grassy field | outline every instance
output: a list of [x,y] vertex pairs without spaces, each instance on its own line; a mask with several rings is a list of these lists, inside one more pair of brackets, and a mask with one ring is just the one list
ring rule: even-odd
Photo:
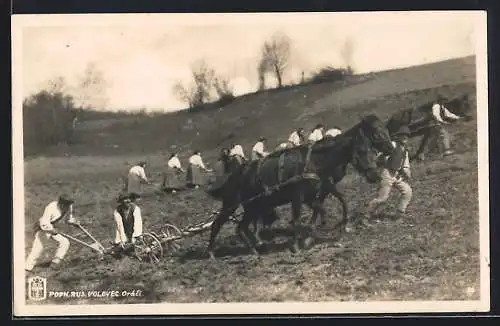
[[[37,267],[34,274],[48,277],[50,290],[142,290],[144,295],[137,298],[81,300],[56,299],[45,302],[72,303],[212,302],[424,300],[475,300],[479,298],[479,264],[478,177],[476,121],[451,126],[452,143],[458,154],[446,158],[432,157],[427,162],[413,164],[413,198],[409,208],[409,218],[400,222],[383,219],[369,228],[360,228],[349,234],[338,234],[331,229],[340,216],[340,205],[334,198],[327,200],[328,222],[321,230],[317,246],[294,255],[287,249],[289,207],[279,208],[282,219],[276,223],[268,251],[260,259],[250,256],[234,233],[234,225],[226,224],[218,238],[217,261],[209,261],[202,253],[207,244],[209,232],[182,240],[181,249],[153,267],[130,258],[100,260],[88,249],[72,244],[65,267],[58,271]],[[149,159],[148,173],[158,183],[171,148],[179,149],[183,162],[194,148],[199,148],[208,164],[212,164],[220,147],[236,139],[248,150],[258,136],[263,135],[271,139],[271,147],[286,139],[292,128],[299,126],[310,128],[319,121],[347,129],[356,123],[359,114],[374,112],[384,119],[401,108],[426,102],[438,91],[451,95],[470,94],[472,103],[475,99],[475,60],[471,57],[424,66],[378,73],[360,82],[346,85],[330,84],[306,85],[244,96],[225,107],[202,114],[182,112],[171,115],[103,123],[99,130],[96,123],[79,131],[77,144],[69,149],[71,156],[51,155],[25,159],[26,250],[31,249],[32,235],[28,227],[40,216],[45,205],[63,191],[74,194],[77,200],[76,215],[103,243],[111,240],[113,233],[112,211],[121,186],[120,180],[132,162],[144,158]],[[150,186],[141,202],[145,230],[154,231],[168,221],[182,227],[201,221],[220,206],[201,190],[191,190],[173,195],[160,193]],[[377,189],[352,172],[340,183],[352,211],[361,207],[375,195]],[[395,195],[385,208],[389,213],[396,200]],[[49,259],[53,251],[48,249],[45,259]],[[305,208],[304,219],[311,213]]]

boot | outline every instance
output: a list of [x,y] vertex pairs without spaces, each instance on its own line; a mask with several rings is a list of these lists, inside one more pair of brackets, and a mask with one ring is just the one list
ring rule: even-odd
[[398,211],[390,218],[394,221],[399,221],[405,218],[406,215],[405,212],[401,211]]
[[57,258],[55,258],[51,261],[50,266],[50,268],[56,270],[60,269],[61,265],[61,259]]

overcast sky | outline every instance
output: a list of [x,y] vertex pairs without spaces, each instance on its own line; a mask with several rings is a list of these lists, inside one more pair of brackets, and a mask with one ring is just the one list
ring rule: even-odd
[[308,74],[324,65],[345,66],[340,52],[346,40],[351,40],[353,47],[352,65],[357,72],[375,71],[420,64],[475,54],[474,32],[477,16],[469,12],[435,13],[382,12],[378,13],[243,14],[210,15],[206,14],[102,15],[81,15],[44,17],[40,20],[30,19],[29,26],[22,27],[22,71],[23,97],[46,87],[47,80],[60,76],[64,77],[73,92],[87,65],[91,63],[102,72],[108,85],[105,91],[108,109],[136,109],[140,108],[159,109],[167,111],[185,108],[187,104],[179,102],[171,92],[172,86],[176,81],[189,82],[191,65],[198,59],[203,59],[219,73],[231,79],[237,94],[255,90],[258,84],[256,69],[261,44],[275,32],[287,33],[292,42],[292,56],[286,82],[300,79],[301,70]]

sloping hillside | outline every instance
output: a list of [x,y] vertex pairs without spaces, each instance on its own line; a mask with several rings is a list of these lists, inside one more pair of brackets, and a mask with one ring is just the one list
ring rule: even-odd
[[[82,126],[76,135],[76,144],[68,150],[74,155],[112,155],[169,152],[174,146],[182,151],[190,152],[196,148],[209,151],[217,147],[229,145],[232,141],[236,141],[248,148],[260,134],[270,139],[269,146],[273,147],[287,138],[292,129],[300,126],[309,129],[320,121],[330,125],[335,124],[347,129],[355,123],[359,113],[372,110],[384,118],[397,109],[428,101],[438,90],[450,95],[466,92],[471,93],[475,82],[475,56],[419,66],[364,75],[356,78],[348,84],[340,82],[296,86],[281,90],[273,90],[242,96],[223,108],[194,112],[185,111],[151,117],[115,119],[98,122],[82,122]],[[389,104],[384,100],[389,97],[396,98]]]
[[[478,176],[476,121],[449,126],[453,145],[457,150],[457,155],[413,164],[413,198],[408,211],[408,218],[397,223],[383,218],[371,228],[360,229],[353,233],[339,235],[332,228],[340,216],[340,206],[336,200],[326,200],[328,220],[315,247],[295,255],[287,250],[289,206],[279,208],[282,219],[274,225],[274,233],[268,237],[272,243],[259,260],[251,256],[235,234],[233,225],[225,225],[217,239],[217,262],[210,261],[202,254],[210,235],[204,234],[182,240],[180,250],[165,258],[156,266],[142,264],[131,258],[100,260],[87,248],[72,244],[64,268],[56,271],[39,266],[35,270],[36,275],[48,277],[51,291],[106,290],[142,290],[143,297],[112,299],[68,298],[52,299],[42,302],[90,303],[198,302],[400,300],[478,300],[480,284],[479,269]],[[77,200],[75,214],[94,235],[107,245],[114,233],[112,210],[121,185],[119,179],[128,169],[127,161],[149,158],[148,172],[156,182],[166,163],[164,153],[173,145],[180,147],[183,163],[194,147],[201,149],[208,164],[212,164],[218,149],[235,139],[248,149],[259,135],[266,135],[272,147],[287,137],[292,128],[300,126],[309,128],[318,122],[337,124],[346,129],[356,123],[359,114],[375,113],[384,118],[401,108],[425,102],[438,91],[451,95],[471,94],[471,104],[475,99],[475,79],[474,58],[465,58],[424,66],[379,73],[349,85],[329,84],[307,85],[243,96],[222,109],[198,113],[183,112],[139,120],[122,120],[79,131],[80,143],[71,149],[73,157],[39,157],[25,162],[26,251],[30,250],[33,236],[31,227],[47,203],[63,191],[73,194]],[[141,202],[145,231],[155,231],[167,221],[183,227],[202,221],[220,205],[201,190],[190,190],[171,195],[149,188]],[[368,183],[356,173],[349,173],[339,186],[345,193],[351,212],[375,196],[378,187]],[[44,255],[44,260],[50,259],[54,248],[53,243]],[[386,208],[387,213],[394,207],[395,195]],[[335,246],[340,239],[344,247]],[[311,213],[305,209],[304,218]]]

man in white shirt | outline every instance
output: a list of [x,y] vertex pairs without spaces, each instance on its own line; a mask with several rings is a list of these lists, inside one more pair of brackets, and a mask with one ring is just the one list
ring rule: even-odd
[[185,173],[185,171],[182,167],[177,153],[173,153],[170,157],[167,163],[167,172],[164,176],[162,188],[165,189],[171,190],[172,193],[176,193],[176,188],[179,188],[178,176],[182,173]]
[[243,150],[242,146],[238,144],[234,144],[231,149],[229,154],[231,158],[232,157],[235,157],[238,161],[241,164],[246,161],[246,157],[243,151]]
[[132,193],[130,194],[121,194],[118,199],[118,204],[113,213],[114,220],[116,226],[114,244],[123,248],[128,244],[134,244],[137,238],[141,236],[143,227],[141,212],[140,208],[136,203],[136,199],[141,197],[137,194]]
[[309,136],[308,139],[310,142],[316,142],[322,139],[323,137],[324,127],[322,124],[318,124],[313,130]]
[[56,267],[61,263],[70,247],[70,243],[68,239],[62,235],[58,233],[54,226],[56,223],[64,218],[67,218],[67,223],[75,225],[79,224],[77,220],[73,217],[73,206],[74,200],[67,195],[61,195],[57,201],[52,201],[45,207],[43,215],[35,225],[34,228],[35,235],[31,251],[27,258],[25,268],[26,270],[31,272],[36,265],[44,249],[42,238],[51,239],[57,242],[58,246],[54,257],[51,263],[51,267]]
[[342,134],[342,130],[338,127],[336,126],[326,131],[325,136],[326,137],[333,137],[333,138],[338,136],[338,135]]
[[199,151],[194,151],[193,155],[189,158],[188,163],[189,161],[189,166],[187,170],[186,178],[187,184],[190,187],[199,188],[200,185],[204,183],[203,177],[200,170],[204,170],[206,172],[210,172],[212,171],[206,168],[202,159]]
[[251,159],[254,160],[258,160],[268,155],[269,153],[265,151],[264,150],[265,143],[266,139],[265,137],[261,137],[257,143],[253,146],[252,150]]
[[455,121],[461,118],[460,117],[450,112],[444,105],[446,98],[440,94],[432,107],[432,115],[437,124],[436,127],[438,136],[442,141],[444,151],[443,155],[450,155],[454,152],[451,150],[450,139],[448,132],[444,126],[450,123],[447,121]]
[[146,176],[145,169],[147,165],[147,161],[141,161],[136,165],[130,168],[128,175],[127,186],[127,193],[135,193],[139,194],[142,193],[142,184],[151,184],[151,183]]
[[293,146],[297,146],[301,145],[304,141],[305,136],[305,132],[303,128],[299,128],[291,134],[288,139],[288,142]]

